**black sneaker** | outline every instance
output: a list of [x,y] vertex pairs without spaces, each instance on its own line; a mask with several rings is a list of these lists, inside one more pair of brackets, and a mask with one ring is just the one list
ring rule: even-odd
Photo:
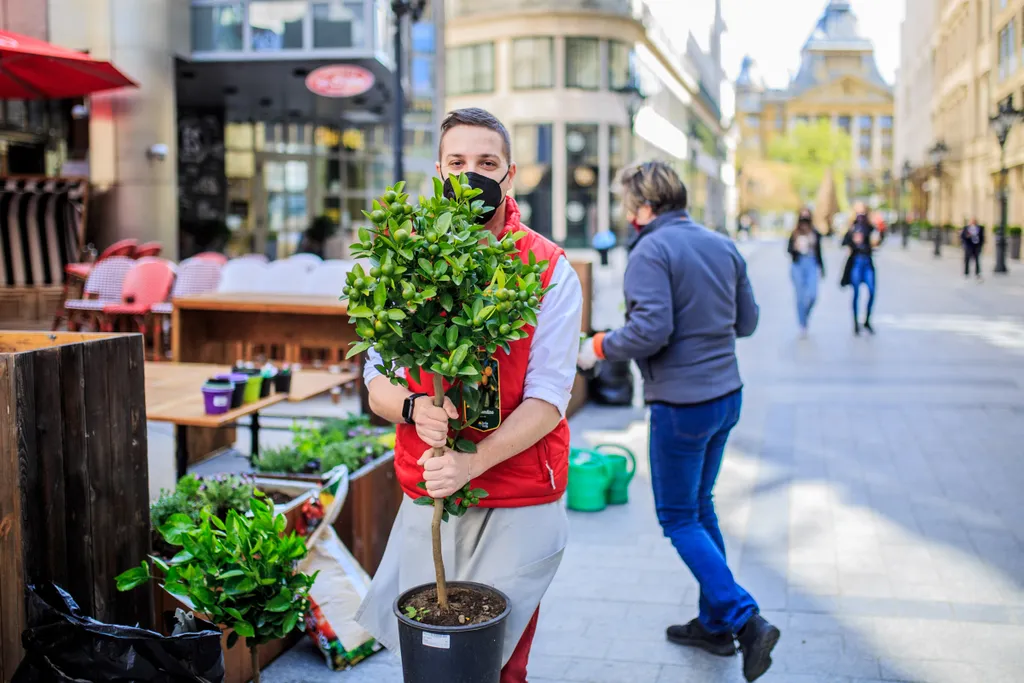
[[870,321],[865,321],[864,326],[864,328],[869,334],[874,335],[875,333],[870,323]]
[[699,648],[717,656],[731,656],[735,654],[736,650],[732,634],[712,634],[695,618],[686,624],[669,626],[666,631],[666,636],[669,641],[679,645]]
[[746,681],[750,682],[754,681],[764,674],[770,667],[772,663],[771,654],[781,635],[780,630],[755,613],[747,622],[738,633],[737,637],[743,656],[743,673]]
[[861,328],[859,322],[855,320],[854,325],[854,332],[855,336],[860,336]]

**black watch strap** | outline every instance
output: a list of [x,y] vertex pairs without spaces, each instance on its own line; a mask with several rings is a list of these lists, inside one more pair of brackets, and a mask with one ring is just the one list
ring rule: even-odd
[[417,399],[427,395],[424,393],[417,393],[411,395],[405,399],[403,406],[402,417],[407,424],[414,424],[414,406]]

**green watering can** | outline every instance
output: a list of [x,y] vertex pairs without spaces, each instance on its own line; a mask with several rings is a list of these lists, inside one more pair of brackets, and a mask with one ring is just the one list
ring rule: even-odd
[[[635,473],[636,466],[633,454],[626,448],[615,445],[602,445],[592,450],[574,449],[570,450],[567,501],[568,508],[576,511],[593,512],[603,510],[609,504],[625,504],[628,500],[628,485]],[[600,449],[613,449],[622,451],[625,455],[602,453]]]
[[[628,448],[615,444],[604,444],[595,447],[605,461],[611,475],[611,480],[607,495],[607,503],[613,505],[621,505],[628,503],[628,487],[636,471],[636,459],[633,453]],[[608,453],[607,450],[615,450],[621,453]]]

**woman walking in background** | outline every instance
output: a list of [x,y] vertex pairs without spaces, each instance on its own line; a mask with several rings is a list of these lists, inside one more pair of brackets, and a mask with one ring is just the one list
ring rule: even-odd
[[810,314],[816,302],[819,276],[824,278],[825,272],[821,251],[821,234],[814,228],[810,210],[805,208],[800,211],[797,224],[789,239],[788,251],[792,258],[791,275],[796,294],[797,312],[801,336],[806,336]]
[[841,286],[853,285],[853,303],[854,333],[859,336],[861,329],[859,318],[859,299],[861,285],[865,285],[869,293],[863,328],[871,334],[875,334],[870,322],[875,299],[876,285],[876,276],[873,258],[873,249],[878,243],[878,238],[873,225],[868,217],[865,205],[859,202],[855,205],[856,215],[853,224],[844,237],[842,245],[850,249],[850,255],[846,264]]
[[727,438],[740,419],[742,388],[735,348],[737,338],[752,335],[760,317],[743,259],[732,240],[691,221],[687,213],[687,190],[673,169],[660,161],[627,168],[621,176],[622,203],[629,221],[638,231],[631,243],[624,285],[628,319],[622,328],[584,341],[577,364],[586,371],[600,359],[615,361],[636,360],[644,378],[645,401],[650,405],[650,465],[657,515],[664,532],[701,586],[698,616],[686,624],[669,626],[666,634],[669,641],[724,656],[734,655],[736,639],[743,654],[743,673],[748,682],[758,678],[771,666],[771,654],[781,632],[760,616],[757,602],[737,583],[726,562],[724,543],[713,504],[713,490],[723,459]]

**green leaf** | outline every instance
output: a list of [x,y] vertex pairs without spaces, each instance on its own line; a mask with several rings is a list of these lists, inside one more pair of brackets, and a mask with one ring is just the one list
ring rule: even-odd
[[446,260],[441,260],[436,263],[434,267],[434,277],[439,278],[446,274],[448,270],[448,264]]
[[[191,562],[194,558],[193,554],[186,550],[182,550],[175,555],[170,561],[170,565],[179,565]],[[211,516],[211,521],[218,519]],[[163,564],[161,560],[160,564]]]
[[458,340],[459,330],[457,326],[452,326],[447,328],[445,341],[447,342],[447,348],[451,348],[454,347]]
[[284,612],[292,605],[292,596],[283,591],[277,595],[267,603],[265,609],[270,612]]
[[255,631],[253,626],[249,623],[245,621],[236,621],[233,625],[233,629],[240,637],[251,638],[255,638]]
[[300,615],[299,612],[294,611],[287,614],[281,626],[282,635],[286,636],[294,630],[298,621]]
[[433,275],[433,267],[431,263],[426,258],[420,257],[417,262],[420,268],[425,275],[429,277]]
[[374,304],[379,307],[384,307],[387,302],[387,288],[379,282],[374,289]]
[[471,495],[479,499],[485,498],[489,495],[486,490],[477,488],[470,491]]
[[444,291],[440,296],[440,301],[442,308],[446,311],[450,312],[454,306],[454,302],[453,298],[451,294]]
[[433,498],[429,496],[422,496],[414,499],[414,504],[424,506],[433,505]]
[[403,320],[407,317],[405,312],[399,309],[391,309],[387,311],[389,319],[393,321]]
[[477,452],[477,447],[475,443],[465,439],[459,439],[455,445],[455,451],[463,453],[472,454]]
[[486,321],[496,312],[496,307],[492,305],[482,308],[478,315]]
[[430,342],[427,337],[423,334],[419,332],[414,332],[412,336],[413,343],[420,349],[424,351],[428,351],[432,349]]
[[443,196],[444,189],[444,185],[442,180],[435,176],[432,178],[434,189],[434,196],[438,198]]
[[147,563],[143,562],[140,566],[128,570],[117,576],[115,580],[117,589],[120,592],[130,591],[146,583],[151,579]]
[[370,342],[364,342],[354,343],[346,355],[346,359],[349,359],[359,354],[366,352],[372,345]]
[[529,324],[535,327],[537,324],[537,320],[536,315],[533,310],[527,308],[523,308],[521,312],[523,319]]
[[402,194],[406,184],[404,180],[398,182],[394,185],[393,190],[396,194]]
[[469,344],[464,344],[457,349],[452,355],[451,362],[454,367],[461,367],[469,351]]
[[371,236],[369,231],[364,227],[360,227],[358,230],[358,235],[360,242],[366,243],[371,241]]
[[373,315],[373,311],[367,306],[363,305],[359,305],[351,308],[347,311],[350,318],[368,318]]
[[233,648],[237,643],[239,639],[238,633],[232,630],[228,636],[227,643],[228,649]]

